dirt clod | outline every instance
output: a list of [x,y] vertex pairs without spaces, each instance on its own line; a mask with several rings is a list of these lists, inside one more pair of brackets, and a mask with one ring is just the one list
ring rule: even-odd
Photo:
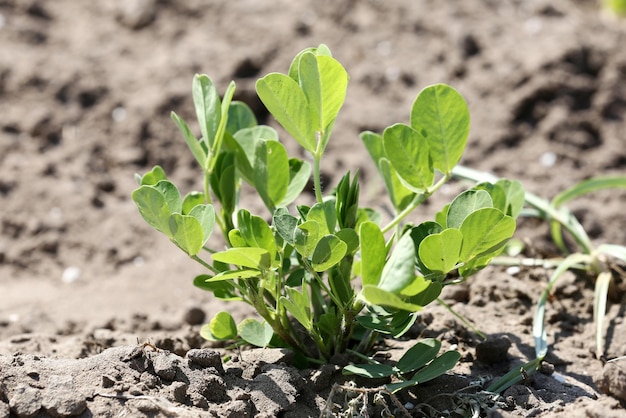
[[508,351],[511,346],[511,341],[505,337],[488,337],[486,341],[481,341],[476,347],[476,358],[477,360],[486,364],[496,364],[505,361],[507,358]]

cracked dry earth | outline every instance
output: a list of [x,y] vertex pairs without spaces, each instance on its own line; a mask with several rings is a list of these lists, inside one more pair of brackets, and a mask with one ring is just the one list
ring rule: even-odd
[[[135,185],[133,175],[160,163],[175,182],[190,190],[202,188],[195,164],[168,115],[171,110],[192,121],[191,80],[194,73],[207,73],[223,91],[231,79],[237,83],[236,99],[248,102],[261,122],[276,126],[254,95],[254,81],[270,71],[286,71],[293,56],[305,47],[326,43],[351,76],[348,94],[322,165],[324,187],[332,188],[347,170],[360,170],[363,203],[384,212],[383,186],[357,135],[364,130],[380,131],[390,124],[407,120],[411,102],[424,86],[442,81],[457,88],[469,102],[472,127],[462,165],[522,181],[527,190],[548,199],[578,181],[597,175],[624,175],[626,159],[626,22],[604,14],[592,0],[393,0],[315,0],[295,2],[287,0],[114,0],[103,2],[0,0],[0,418],[63,416],[168,416],[265,417],[368,416],[471,416],[473,408],[490,417],[626,417],[626,362],[596,359],[593,314],[593,279],[568,273],[557,285],[547,308],[549,354],[542,370],[523,384],[511,387],[497,401],[480,392],[492,380],[534,357],[532,322],[535,304],[552,272],[536,267],[513,271],[493,266],[444,294],[444,300],[488,336],[485,342],[440,306],[427,307],[404,341],[390,341],[379,347],[379,358],[397,359],[416,337],[439,337],[445,349],[456,346],[463,360],[449,374],[392,397],[374,389],[385,382],[348,381],[340,374],[347,357],[317,369],[298,370],[287,352],[272,350],[229,350],[202,340],[197,331],[217,311],[227,309],[239,320],[254,314],[243,305],[222,303],[192,286],[192,278],[203,271],[143,222],[129,197]],[[625,192],[620,190],[594,193],[569,205],[595,242],[626,245]],[[625,283],[618,265],[607,311],[605,359],[626,356],[624,311]],[[557,254],[545,225],[522,219],[516,235],[527,244],[526,256]],[[461,186],[453,183],[414,215],[413,223],[431,218]],[[299,152],[285,135],[280,135],[292,155]],[[259,204],[245,196],[241,199],[254,208]]]

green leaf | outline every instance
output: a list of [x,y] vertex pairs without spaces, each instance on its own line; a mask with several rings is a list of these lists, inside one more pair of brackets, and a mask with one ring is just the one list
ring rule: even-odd
[[313,205],[310,209],[306,217],[307,221],[316,221],[320,228],[320,235],[326,235],[334,233],[336,222],[337,224],[337,214],[335,208],[335,202],[328,200],[329,201],[320,202]]
[[303,256],[306,257],[310,256],[313,252],[319,240],[321,239],[320,228],[318,223],[314,221],[306,221],[294,229],[294,246],[297,252]]
[[517,180],[500,179],[495,183],[504,190],[506,197],[506,206],[503,212],[508,215],[516,219],[519,215],[523,208],[525,203],[525,192],[522,183]]
[[348,74],[338,61],[329,56],[315,55],[311,52],[306,52],[300,56],[298,68],[298,81],[309,103],[310,115],[314,130],[321,132],[325,132],[336,118],[338,113],[344,102],[348,83]]
[[265,106],[281,125],[303,148],[312,153],[315,153],[316,145],[316,140],[312,123],[310,117],[311,114],[306,96],[296,81],[285,75],[278,73],[271,73],[257,81],[256,86],[257,94]]
[[415,195],[412,191],[405,187],[399,177],[396,170],[391,164],[385,153],[382,136],[373,132],[365,131],[359,135],[374,162],[385,184],[389,198],[396,211],[401,211],[407,207],[413,199]]
[[337,264],[345,256],[347,249],[346,243],[334,235],[325,235],[318,242],[312,255],[312,267],[317,271],[325,271]]
[[355,374],[356,375],[368,378],[381,378],[390,376],[396,373],[395,372],[394,368],[390,366],[382,364],[355,364],[351,365],[348,365],[343,368],[342,374],[345,375]]
[[286,150],[280,142],[274,141],[259,141],[256,146],[254,168],[253,166],[254,184],[257,191],[268,209],[273,212],[277,204],[281,202],[286,195],[289,183],[289,161]]
[[287,206],[293,202],[302,192],[306,186],[311,176],[311,167],[310,163],[292,157],[289,161],[289,184],[285,195],[282,201],[277,205],[282,206]]
[[[237,326],[231,314],[225,311],[219,311],[213,318],[208,325],[207,329],[202,328],[204,332],[201,331],[201,335],[206,339],[211,340],[230,340],[237,337]],[[209,332],[207,336],[207,331]]]
[[380,165],[379,169],[382,174],[390,200],[396,211],[400,212],[408,207],[415,197],[415,193],[405,187],[400,178],[388,159],[385,158],[380,160]]
[[412,312],[420,311],[423,307],[415,304],[406,302],[396,294],[372,285],[364,285],[360,293],[361,298],[367,303],[371,305],[383,306],[387,307]]
[[171,212],[163,194],[153,186],[142,186],[132,192],[132,198],[138,208],[141,215],[146,222],[154,228],[172,238],[172,235],[169,228],[169,219]]
[[470,121],[468,107],[462,95],[451,87],[443,84],[435,84],[422,90],[414,102],[411,112],[411,126],[416,130],[426,139],[431,155],[433,166],[444,174],[449,174],[454,167],[460,160],[468,138]]
[[167,180],[166,174],[163,169],[159,165],[155,165],[152,170],[143,175],[141,178],[139,185],[154,185],[162,180]]
[[297,54],[292,61],[290,65],[288,74],[290,78],[291,78],[297,82],[299,82],[299,68],[300,60],[303,55],[307,53],[312,53],[316,55],[333,56],[330,50],[325,44],[321,44],[317,47],[309,47],[304,49]]
[[245,240],[238,229],[233,229],[228,232],[228,240],[230,243],[232,248],[233,247],[246,247],[248,246]]
[[257,120],[253,112],[246,103],[239,101],[232,101],[228,110],[228,119],[226,127],[226,132],[231,135],[233,135],[238,131],[245,128],[250,128],[257,125]]
[[[441,281],[427,280],[422,277],[418,277],[415,284],[410,286],[403,291],[403,295],[406,294],[410,296],[407,300],[410,303],[422,306],[426,306],[438,298],[442,291],[443,287]],[[413,292],[413,287],[418,290],[425,287],[425,289],[416,293]],[[412,293],[408,293],[410,289]]]
[[360,137],[377,168],[379,167],[380,161],[383,158],[387,158],[384,150],[383,143],[382,135],[369,131],[364,131],[360,133]]
[[195,217],[187,215],[182,215],[178,213],[173,213],[169,219],[169,228],[171,232],[173,241],[184,251],[191,256],[197,255],[201,250],[204,243],[204,233],[203,228],[199,221]]
[[196,160],[203,169],[206,169],[207,163],[207,151],[203,148],[201,144],[195,136],[191,131],[186,122],[175,113],[171,111],[171,117],[174,121],[178,127],[182,134],[192,154]]
[[453,270],[458,262],[463,240],[463,235],[458,229],[448,228],[440,233],[427,236],[422,241],[419,247],[419,258],[429,270],[445,274]]
[[448,351],[435,359],[426,367],[415,374],[412,379],[405,381],[386,385],[387,389],[393,393],[405,388],[424,383],[442,375],[453,368],[458,362],[461,356],[457,351]]
[[208,275],[200,275],[195,277],[193,282],[194,286],[204,290],[212,292],[215,297],[222,300],[231,301],[240,301],[243,299],[235,294],[235,288],[232,282],[226,281],[220,281],[212,282],[208,280],[212,277]]
[[378,286],[381,289],[393,293],[399,293],[415,279],[415,271],[414,266],[416,253],[413,240],[409,234],[406,234],[401,237],[384,267],[382,273]]
[[219,95],[212,81],[208,76],[196,74],[193,79],[192,88],[192,95],[197,118],[204,141],[212,148],[221,119],[221,103]]
[[276,132],[273,128],[262,125],[243,129],[236,132],[230,139],[228,135],[225,136],[227,146],[231,152],[235,153],[237,167],[245,181],[253,185],[254,183],[253,178],[254,174],[253,169],[255,162],[255,153],[258,142],[265,140],[278,140],[278,136]]
[[215,222],[215,211],[213,206],[208,204],[201,204],[193,207],[188,215],[196,219],[201,227],[203,233],[202,240],[202,246],[204,246],[208,240],[213,231]]
[[267,347],[269,344],[274,334],[272,327],[266,322],[262,323],[252,318],[248,318],[241,321],[238,327],[239,336],[244,340],[250,344],[259,347]]
[[361,245],[361,275],[363,285],[377,285],[381,277],[382,272],[385,265],[386,251],[385,239],[378,225],[368,221],[361,224],[359,232]]
[[262,272],[258,270],[254,269],[239,269],[237,270],[229,270],[221,272],[214,276],[207,279],[207,283],[212,283],[229,280],[236,279],[242,279],[257,278],[262,276]]
[[335,193],[335,211],[340,228],[356,228],[359,215],[359,200],[360,186],[358,180],[359,174],[357,170],[351,182],[350,179],[350,172],[346,173],[342,178],[338,184]]
[[405,353],[397,362],[396,367],[401,373],[408,373],[420,369],[436,357],[441,347],[441,342],[434,338],[427,338],[419,341],[407,351]]
[[321,77],[322,105],[322,130],[326,131],[335,120],[345,100],[349,78],[347,73],[343,66],[336,60],[330,56],[317,54],[317,60]]
[[179,192],[176,186],[172,183],[166,180],[162,180],[152,187],[156,189],[162,194],[169,209],[172,213],[176,212],[180,213],[182,210],[182,200]]
[[479,209],[493,207],[493,201],[489,193],[483,190],[467,190],[456,197],[450,205],[447,214],[447,219],[446,223],[448,228],[459,228],[465,218],[473,212]]
[[310,307],[310,301],[306,286],[303,286],[303,292],[298,292],[295,288],[286,286],[284,289],[287,295],[280,298],[280,301],[287,310],[307,331],[312,331],[313,325]]
[[295,230],[298,223],[298,219],[290,214],[286,208],[281,207],[276,210],[273,216],[273,222],[274,226],[280,237],[284,239],[288,244],[294,245],[296,241],[295,238]]
[[[437,222],[427,221],[411,229],[410,234],[413,240],[415,249],[416,247],[418,250],[423,239],[430,235],[435,234],[442,232],[444,228]],[[428,275],[430,279],[432,274],[433,275],[432,271],[426,267],[422,261],[419,256],[419,250],[417,256],[417,262],[419,269],[422,274]]]
[[359,246],[359,237],[357,233],[353,229],[349,228],[345,228],[338,231],[335,235],[340,239],[347,245],[347,249],[346,254],[351,255],[358,250]]
[[228,264],[240,266],[258,270],[265,271],[270,268],[272,260],[268,251],[262,248],[254,247],[239,247],[237,248],[231,248],[222,252],[214,253],[212,256],[213,260]]
[[461,262],[468,262],[474,258],[488,254],[499,249],[506,244],[507,240],[511,238],[515,230],[515,220],[511,217],[494,208],[482,208],[468,215],[460,226],[460,230],[463,236],[463,243],[460,256]]
[[300,56],[298,71],[298,81],[301,88],[305,95],[309,105],[310,117],[314,131],[322,132],[324,128],[322,121],[322,94],[321,77],[316,58],[312,52],[306,52]]
[[257,247],[265,249],[269,254],[271,259],[274,260],[277,251],[275,238],[271,229],[265,220],[259,216],[251,215],[251,213],[244,209],[240,209],[237,215],[237,220],[238,228],[242,237],[245,241],[248,247]]
[[186,215],[196,206],[204,203],[205,198],[203,193],[195,191],[192,191],[187,194],[183,200],[182,205],[182,215]]
[[422,192],[433,184],[434,177],[434,173],[428,144],[422,134],[409,126],[402,124],[395,124],[385,129],[383,133],[383,145],[387,157],[403,182],[405,186],[415,192]]
[[446,204],[440,211],[436,213],[435,218],[436,223],[440,225],[444,229],[447,225],[447,214],[449,210],[450,204]]

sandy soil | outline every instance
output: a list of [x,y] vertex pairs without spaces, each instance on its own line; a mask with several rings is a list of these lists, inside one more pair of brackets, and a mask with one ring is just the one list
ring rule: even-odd
[[[273,124],[253,93],[255,79],[271,71],[286,71],[294,54],[306,47],[326,43],[352,76],[347,99],[322,166],[327,187],[332,187],[347,170],[362,170],[363,202],[379,209],[382,185],[357,136],[363,130],[379,131],[392,123],[408,120],[410,105],[423,86],[441,81],[453,85],[467,98],[472,116],[472,130],[463,165],[522,181],[529,191],[548,198],[578,181],[596,175],[624,174],[626,163],[626,23],[603,15],[594,1],[507,0],[287,1],[119,0],[104,2],[0,0],[0,417],[17,416],[319,416],[334,382],[341,382],[339,366],[300,372],[289,365],[289,355],[271,350],[242,352],[237,362],[222,364],[196,332],[205,319],[225,306],[192,286],[192,278],[203,270],[142,221],[129,196],[135,186],[133,175],[160,163],[174,181],[190,190],[201,188],[194,162],[168,115],[173,109],[188,120],[194,119],[190,91],[193,73],[207,73],[223,90],[231,79],[237,82],[236,98],[252,105],[262,122]],[[531,325],[534,306],[550,272],[535,268],[512,275],[500,268],[488,268],[445,299],[490,337],[484,343],[440,307],[427,308],[413,335],[436,336],[463,352],[463,360],[451,375],[399,396],[402,403],[412,402],[414,417],[435,414],[423,401],[443,411],[478,398],[445,395],[466,387],[479,377],[497,377],[534,356]],[[560,283],[548,308],[551,350],[546,369],[525,386],[509,388],[499,406],[479,397],[491,416],[626,416],[626,369],[623,362],[604,364],[594,356],[593,281],[570,274]],[[570,205],[596,243],[626,244],[625,192],[600,192]],[[622,292],[618,285],[609,305],[606,358],[626,355]],[[539,254],[554,253],[545,225],[523,220],[517,235]],[[417,221],[433,214],[456,189],[452,187],[414,216]],[[243,306],[228,306],[239,319],[251,313]],[[345,412],[347,407],[340,394],[331,399]],[[149,340],[158,347],[136,345]]]

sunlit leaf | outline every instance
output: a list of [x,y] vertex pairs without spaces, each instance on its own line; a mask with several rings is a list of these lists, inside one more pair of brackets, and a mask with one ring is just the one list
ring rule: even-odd
[[403,182],[405,186],[415,192],[419,192],[423,191],[432,185],[434,177],[434,173],[428,144],[422,134],[409,126],[402,124],[396,124],[385,129],[383,133],[383,146],[387,157]]
[[267,347],[272,339],[274,333],[272,327],[266,322],[260,322],[251,318],[247,318],[242,321],[237,328],[240,337],[250,344],[259,347]]
[[240,266],[263,271],[268,269],[271,265],[272,260],[268,251],[262,248],[254,247],[241,247],[239,248],[231,248],[222,252],[214,253],[212,256],[213,260],[228,264]]
[[411,112],[411,126],[421,134],[427,141],[434,167],[443,173],[448,174],[461,158],[469,133],[469,111],[466,103],[461,94],[451,87],[444,84],[435,84],[422,90],[414,102]]
[[347,249],[346,243],[334,235],[325,235],[320,239],[315,248],[311,258],[312,266],[316,271],[325,271],[337,264],[345,256]]
[[313,126],[311,122],[309,105],[306,96],[296,81],[286,75],[277,73],[271,73],[257,81],[256,86],[257,94],[267,109],[294,139],[304,148],[311,153],[315,153],[316,141]]

